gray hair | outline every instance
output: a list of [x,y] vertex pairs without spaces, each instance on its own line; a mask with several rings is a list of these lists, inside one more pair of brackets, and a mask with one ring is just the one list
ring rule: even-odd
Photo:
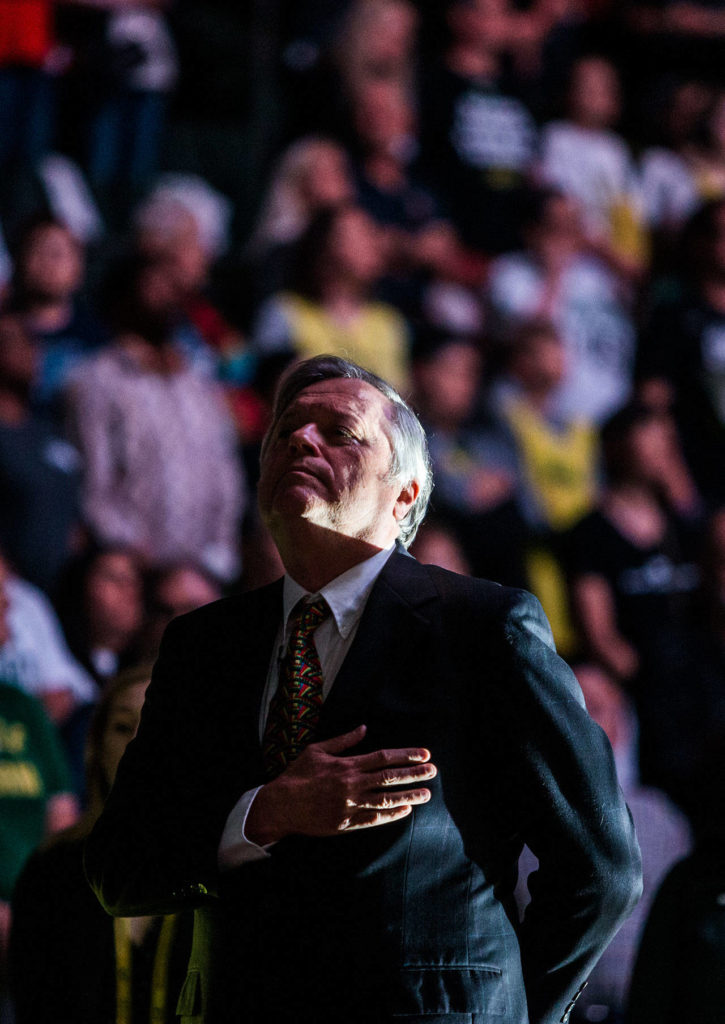
[[387,399],[390,407],[392,458],[389,472],[390,478],[405,487],[415,481],[419,487],[418,496],[406,515],[399,523],[399,538],[407,548],[412,541],[425,516],[433,485],[432,469],[425,432],[416,414],[392,386],[374,373],[352,362],[333,355],[320,355],[295,364],[282,376],[276,393],[271,424],[262,443],[263,458],[272,433],[280,418],[301,391],[314,384],[327,380],[342,379],[357,380],[371,385]]

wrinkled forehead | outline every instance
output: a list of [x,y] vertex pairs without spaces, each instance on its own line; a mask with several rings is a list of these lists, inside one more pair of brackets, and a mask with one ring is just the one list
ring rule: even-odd
[[391,403],[384,394],[367,382],[344,378],[335,378],[313,383],[301,390],[284,409],[280,411],[279,418],[296,408],[314,411],[332,411],[347,412],[374,425],[378,425],[389,437],[392,414]]

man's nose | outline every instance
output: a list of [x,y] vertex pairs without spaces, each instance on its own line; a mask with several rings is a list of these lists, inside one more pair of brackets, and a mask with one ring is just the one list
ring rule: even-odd
[[303,452],[318,451],[320,438],[315,424],[311,423],[299,425],[290,435],[289,440],[290,447],[296,451]]

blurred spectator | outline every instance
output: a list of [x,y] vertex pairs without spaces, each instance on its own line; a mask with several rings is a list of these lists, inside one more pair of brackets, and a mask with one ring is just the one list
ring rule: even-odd
[[451,39],[441,66],[426,74],[422,90],[421,123],[422,164],[433,185],[448,199],[452,220],[467,245],[493,255],[517,246],[520,241],[519,212],[537,143],[537,130],[532,115],[521,101],[501,89],[501,55],[512,40],[512,24],[502,3],[490,3],[485,0],[453,0],[446,5]]
[[572,1015],[573,1024],[597,1021],[603,1024],[623,1024],[628,991],[635,957],[642,930],[657,889],[671,866],[690,850],[690,831],[685,818],[660,791],[640,784],[638,778],[636,740],[636,720],[632,706],[623,692],[601,668],[591,663],[572,666],[583,692],[589,714],[604,730],[612,746],[619,780],[633,818],[642,855],[643,877],[643,893],[640,902],[609,945],[592,972]]
[[520,482],[518,498],[522,513],[531,526],[540,530],[561,530],[573,526],[593,505],[597,490],[598,448],[597,431],[586,417],[569,418],[562,416],[556,406],[557,393],[566,372],[564,347],[554,327],[546,321],[526,322],[515,335],[507,352],[507,372],[496,388],[496,408],[514,438],[520,465]]
[[704,205],[690,219],[683,242],[683,264],[679,293],[656,303],[644,327],[638,361],[639,392],[644,401],[667,408],[672,406],[687,459],[704,496],[715,504],[725,500],[725,464],[723,460],[725,441],[725,199]]
[[21,170],[26,173],[34,168],[52,144],[55,119],[55,101],[53,80],[50,73],[54,51],[53,0],[0,0],[0,172],[6,184],[9,170]]
[[355,99],[371,82],[392,82],[407,88],[413,88],[415,73],[415,47],[418,18],[415,6],[407,0],[354,0],[346,15],[336,48],[336,64],[347,99]]
[[61,624],[73,655],[97,684],[93,700],[79,705],[62,725],[61,735],[68,758],[75,791],[85,797],[84,755],[88,730],[95,704],[107,683],[122,668],[135,662],[136,644],[144,619],[141,569],[137,555],[128,548],[92,545],[68,565],[61,579],[55,602]]
[[131,272],[127,290],[115,293],[111,314],[117,340],[86,365],[68,391],[71,426],[85,461],[85,517],[94,535],[103,543],[135,547],[151,565],[188,557],[199,562],[220,579],[231,580],[239,570],[238,533],[245,502],[244,480],[236,450],[233,428],[216,386],[190,368],[184,356],[173,346],[172,331],[176,286],[163,262],[139,260]]
[[81,460],[78,452],[49,424],[34,412],[31,405],[31,396],[39,358],[38,348],[17,316],[0,314],[0,544],[19,573],[30,582],[47,590],[52,589],[63,566],[79,541]]
[[155,572],[147,582],[147,612],[143,630],[136,646],[136,660],[152,661],[156,658],[165,628],[173,618],[222,598],[222,591],[217,581],[200,567],[188,562],[164,567]]
[[[634,31],[631,48],[633,88],[637,87],[643,76],[650,81],[664,75],[695,76],[716,81],[721,79],[722,63],[725,46],[725,13],[719,4],[701,0],[636,0],[622,9],[625,21]],[[644,52],[647,60],[641,60]]]
[[86,19],[87,35],[78,37],[75,63],[79,89],[84,95],[85,108],[79,112],[85,121],[87,167],[92,185],[107,200],[113,197],[113,206],[125,209],[124,201],[148,184],[157,167],[160,142],[165,119],[166,99],[175,84],[177,73],[176,55],[164,12],[170,0],[72,0],[97,16]]
[[650,655],[651,691],[639,698],[642,735],[647,740],[641,754],[650,776],[681,805],[698,829],[702,826],[711,808],[702,802],[703,793],[709,793],[706,764],[710,749],[725,733],[725,508],[712,514],[705,531],[705,540],[700,553],[701,588],[692,621]]
[[671,870],[658,892],[646,925],[634,970],[627,1017],[628,1024],[679,1024],[685,1020],[705,1024],[720,1024],[725,1003],[725,867],[725,736],[721,733],[710,752],[710,760],[700,791],[702,808],[707,814],[698,816],[702,826],[697,832],[694,852]]
[[702,118],[699,133],[693,135],[684,149],[699,197],[705,201],[724,198],[725,194],[725,90],[720,89],[713,91],[710,103]]
[[373,300],[374,288],[386,269],[386,254],[380,230],[363,210],[351,204],[319,212],[300,240],[296,255],[296,271],[291,291],[273,296],[261,307],[253,334],[253,344],[260,355],[289,350],[304,358],[325,353],[344,355],[376,373],[405,392],[408,375],[408,336],[404,319],[392,306]]
[[294,259],[295,246],[319,211],[352,201],[355,189],[346,154],[342,147],[330,139],[314,136],[308,136],[294,142],[282,155],[273,171],[259,217],[248,247],[248,255],[253,264],[259,298],[265,297],[289,285]]
[[[622,690],[601,667],[593,663],[577,663],[572,666],[583,693],[588,713],[604,731],[612,746],[618,777],[634,822],[642,855],[643,893],[640,902],[609,945],[591,973],[587,984],[571,1014],[572,1024],[624,1024],[626,1003],[634,961],[642,929],[657,889],[667,870],[690,849],[690,831],[686,820],[660,791],[640,784],[637,771],[637,724],[632,705]],[[529,849],[525,848],[519,863],[519,879],[516,894],[521,915],[529,901],[526,879],[539,864]]]
[[490,417],[475,414],[482,380],[482,356],[473,341],[433,331],[418,343],[414,365],[415,405],[428,434],[435,486],[433,509],[443,522],[453,527],[475,574],[514,584],[522,584],[523,526],[514,502],[518,466],[510,439]]
[[672,83],[658,94],[659,102],[654,104],[650,117],[660,132],[655,144],[642,153],[640,164],[641,193],[644,213],[651,232],[653,256],[670,260],[673,254],[678,232],[698,204],[698,190],[687,155],[687,148],[694,134],[703,106],[707,103],[708,91],[700,82],[687,81]]
[[48,599],[40,590],[11,573],[5,560],[0,555],[0,581],[9,604],[7,619],[10,635],[0,649],[0,678],[33,696],[40,698],[51,718],[58,724],[67,720],[75,708],[94,699],[96,688],[91,678],[72,656],[66,644],[60,624]]
[[635,695],[648,690],[644,678],[650,651],[681,636],[681,626],[688,621],[698,583],[696,556],[696,520],[692,519],[694,495],[670,419],[640,405],[629,405],[613,416],[602,429],[602,441],[606,486],[598,507],[573,528],[567,545],[574,607],[586,648],[609,672],[635,690]]
[[626,142],[614,130],[621,116],[621,87],[616,69],[610,61],[600,56],[591,55],[578,58],[571,70],[567,100],[566,120],[549,123],[542,131],[540,173],[544,181],[574,199],[580,205],[584,236],[592,249],[619,272],[636,279],[645,268],[647,256],[642,214],[642,206],[634,162]]
[[557,400],[560,413],[567,417],[584,417],[599,423],[623,403],[630,393],[635,338],[628,291],[619,277],[591,252],[583,236],[579,212],[574,201],[554,191],[543,191],[532,198],[530,209],[526,215],[526,250],[499,257],[492,265],[488,284],[488,297],[497,330],[505,338],[522,321],[542,317],[552,321],[565,346],[566,372]]
[[40,342],[40,357],[33,397],[37,404],[57,415],[60,392],[72,371],[106,340],[106,333],[78,296],[83,286],[85,270],[83,249],[67,227],[58,221],[41,216],[27,225],[20,238],[15,258],[15,269],[8,308],[22,317],[27,328]]
[[423,564],[432,564],[462,575],[471,575],[470,566],[462,548],[454,533],[441,522],[428,516],[418,531],[410,550],[414,557]]
[[138,558],[132,550],[122,547],[91,545],[66,568],[55,602],[70,650],[101,687],[125,665],[127,653],[136,639],[143,620],[142,577]]
[[462,286],[480,287],[484,280],[487,263],[482,256],[464,248],[451,224],[444,218],[436,196],[411,172],[410,165],[417,151],[415,115],[409,94],[396,82],[372,82],[358,92],[352,107],[359,160],[356,167],[358,199],[361,205],[388,233],[393,265],[388,275],[388,292],[394,303],[416,314],[421,292],[431,278]]
[[213,262],[223,242],[222,211],[213,210],[217,198],[223,203],[223,198],[197,181],[198,197],[194,190],[188,197],[180,186],[165,185],[159,188],[137,209],[134,219],[137,249],[143,256],[165,262],[169,276],[175,285],[177,306],[174,328],[174,343],[201,367],[207,361],[209,372],[217,372],[227,380],[246,383],[251,371],[242,337],[226,320],[207,295]]
[[[77,816],[77,803],[70,792],[68,773],[55,732],[38,701],[7,682],[0,667],[0,829],[0,1005],[3,1001],[5,957],[11,916],[9,902],[18,876],[26,859],[46,835],[73,824]],[[0,653],[13,635],[9,614],[10,600],[6,592],[6,577],[0,577]]]
[[60,1021],[88,1024],[116,1021],[170,1023],[177,1020],[175,1010],[189,955],[191,915],[181,916],[113,919],[103,910],[86,882],[83,867],[84,840],[99,815],[125,749],[136,733],[150,673],[148,665],[127,671],[112,682],[99,704],[90,732],[86,758],[89,805],[80,822],[40,848],[28,862],[14,891],[11,942],[11,982],[18,1024],[48,1024]]

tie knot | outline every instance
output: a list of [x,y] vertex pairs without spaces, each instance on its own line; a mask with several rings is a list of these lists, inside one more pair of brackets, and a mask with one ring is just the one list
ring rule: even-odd
[[330,614],[329,606],[323,597],[318,597],[315,601],[308,603],[303,603],[294,615],[292,625],[294,634],[309,636]]

